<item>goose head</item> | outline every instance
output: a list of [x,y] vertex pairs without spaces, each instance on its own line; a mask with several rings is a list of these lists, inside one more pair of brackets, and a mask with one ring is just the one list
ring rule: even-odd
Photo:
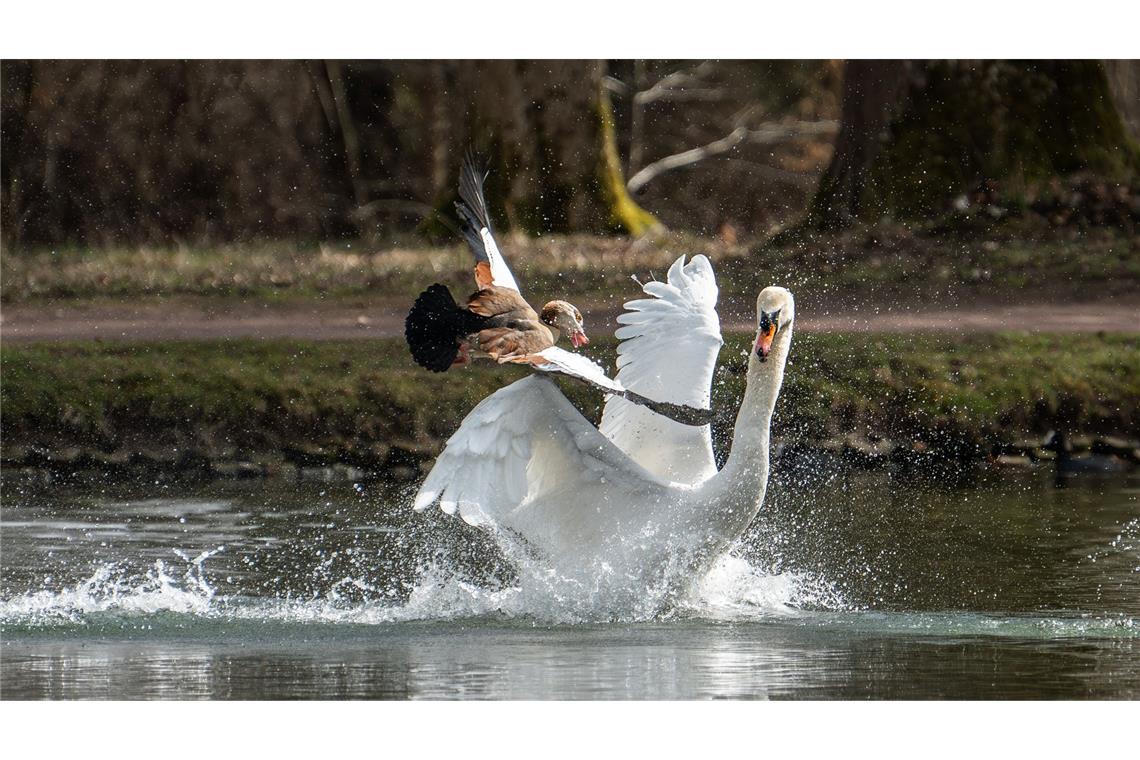
[[542,322],[560,333],[568,336],[575,349],[588,344],[589,340],[584,331],[582,316],[579,310],[571,304],[562,300],[556,300],[548,303],[543,307],[540,317]]
[[794,299],[791,292],[785,288],[777,286],[769,286],[760,293],[757,299],[757,312],[758,326],[757,335],[754,345],[754,352],[761,362],[766,361],[778,336],[790,334],[790,330],[795,314]]

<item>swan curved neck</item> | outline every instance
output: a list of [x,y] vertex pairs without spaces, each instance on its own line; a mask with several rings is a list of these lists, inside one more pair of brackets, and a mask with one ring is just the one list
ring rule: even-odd
[[790,342],[790,333],[785,333],[779,341],[775,343],[767,361],[761,361],[754,353],[750,356],[746,391],[735,425],[732,454],[736,452],[738,443],[748,445],[761,438],[766,442],[769,437],[771,420],[783,380]]
[[747,378],[747,386],[736,421],[732,445],[726,465],[714,479],[728,494],[738,494],[744,498],[756,498],[754,505],[757,510],[764,496],[768,477],[769,459],[770,424],[782,383],[791,340],[791,326],[786,330],[778,334],[766,361],[761,361],[753,352],[750,357]]

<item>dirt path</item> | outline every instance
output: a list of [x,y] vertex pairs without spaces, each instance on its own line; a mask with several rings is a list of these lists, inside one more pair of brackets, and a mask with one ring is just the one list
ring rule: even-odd
[[[162,304],[89,304],[76,306],[8,305],[0,313],[0,337],[3,341],[118,340],[184,340],[238,338],[290,338],[320,340],[361,339],[402,335],[404,314],[400,305],[392,302],[323,305],[224,303],[197,303],[191,301]],[[888,307],[868,305],[828,311],[801,308],[797,328],[809,332],[896,332],[950,330],[978,332],[1013,330],[1036,332],[1140,332],[1140,299],[1124,302],[1051,304],[1043,303],[1007,306],[929,307]],[[617,311],[584,307],[588,330],[597,335],[613,334]],[[721,309],[725,330],[753,330],[751,315]]]

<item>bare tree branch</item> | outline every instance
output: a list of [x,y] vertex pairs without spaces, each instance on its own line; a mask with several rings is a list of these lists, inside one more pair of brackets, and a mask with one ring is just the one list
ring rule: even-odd
[[611,75],[606,75],[603,79],[603,85],[612,93],[622,97],[627,97],[630,93],[630,86],[615,77]]
[[675,71],[658,80],[651,87],[646,87],[647,69],[645,60],[635,59],[632,88],[607,76],[607,85],[611,91],[630,97],[631,122],[630,127],[630,146],[628,162],[628,173],[634,173],[642,167],[644,150],[644,132],[645,116],[648,105],[659,100],[688,101],[710,101],[724,99],[727,95],[719,89],[711,87],[700,78],[712,70],[713,63],[706,60],[688,71]]
[[315,62],[310,62],[304,67],[310,79],[319,102],[328,127],[330,131],[339,130],[333,97],[329,89],[329,81],[324,69],[318,70],[319,64]]
[[731,150],[744,140],[748,133],[746,128],[738,127],[728,135],[706,145],[666,157],[650,164],[640,170],[627,181],[627,189],[634,194],[659,175],[672,170],[695,163]]
[[838,132],[839,122],[832,120],[819,120],[817,121],[799,121],[787,123],[777,123],[765,124],[749,131],[748,138],[750,142],[761,144],[773,144],[796,138],[834,134]]
[[729,95],[719,88],[674,88],[659,94],[650,100],[639,98],[640,93],[634,96],[642,105],[661,100],[667,100],[675,102],[725,100]]
[[643,105],[663,99],[680,99],[688,91],[684,88],[698,88],[705,92],[713,92],[706,81],[700,79],[712,70],[714,64],[710,61],[705,61],[689,71],[676,71],[659,80],[647,90],[636,92],[633,97],[635,103]]
[[795,138],[835,132],[839,128],[835,121],[816,121],[763,125],[753,130],[740,126],[724,137],[700,147],[665,157],[646,166],[628,179],[627,188],[631,193],[635,193],[663,173],[694,164],[712,157],[729,152],[745,140],[760,144],[772,144]]

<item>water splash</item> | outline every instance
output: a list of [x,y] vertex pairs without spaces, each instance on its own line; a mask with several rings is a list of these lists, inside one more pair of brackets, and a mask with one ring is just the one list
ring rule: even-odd
[[[902,626],[908,630],[970,635],[1015,635],[1061,637],[1069,635],[1136,636],[1138,619],[1106,613],[1090,618],[1064,612],[1052,617],[990,617],[951,612],[945,621],[936,613],[877,613],[868,609],[866,589],[858,587],[859,573],[891,577],[882,557],[862,557],[860,564],[814,565],[786,552],[787,543],[810,537],[816,524],[801,519],[776,498],[770,516],[697,576],[678,559],[647,577],[602,562],[571,577],[560,576],[508,537],[458,529],[454,521],[428,518],[393,527],[383,540],[359,532],[356,520],[335,534],[332,516],[322,520],[319,533],[274,531],[252,536],[236,531],[227,536],[211,533],[208,551],[163,549],[166,541],[195,540],[192,532],[172,539],[159,530],[160,542],[145,544],[150,560],[108,562],[106,555],[58,565],[48,578],[0,594],[0,623],[5,629],[167,625],[172,617],[191,627],[198,620],[340,625],[488,619],[523,624],[631,623],[674,619],[793,624],[806,619],[836,628]],[[1086,561],[1099,564],[1129,562],[1134,569],[1139,521],[1123,521],[1113,540]],[[136,546],[122,536],[117,551]],[[163,560],[153,560],[152,549],[162,551]],[[869,607],[900,607],[871,602]]]
[[495,588],[480,584],[443,563],[426,566],[407,598],[399,602],[380,600],[361,601],[343,589],[370,590],[359,578],[347,577],[333,584],[325,594],[307,598],[222,596],[217,593],[207,574],[206,561],[224,550],[220,547],[192,556],[174,551],[185,564],[180,573],[161,559],[142,572],[132,571],[120,563],[105,563],[78,584],[57,590],[41,589],[0,601],[0,624],[7,629],[83,629],[106,625],[154,630],[165,626],[181,633],[198,623],[217,622],[300,625],[372,625],[490,619],[509,624],[571,624],[591,622],[643,622],[679,617],[694,620],[820,627],[855,635],[876,634],[947,636],[992,636],[1043,639],[1083,637],[1131,639],[1140,637],[1140,620],[1126,616],[1076,614],[1069,616],[1004,616],[969,613],[898,613],[850,610],[831,584],[796,573],[769,574],[731,553],[722,556],[663,611],[659,608],[665,589],[646,589],[644,601],[615,614],[612,607],[588,605],[591,589],[554,577],[535,566],[523,571],[521,583]]
[[81,624],[92,617],[109,613],[130,616],[148,615],[160,612],[172,612],[202,615],[210,612],[215,592],[205,573],[204,563],[210,557],[222,551],[223,546],[191,558],[177,549],[173,553],[187,563],[181,576],[171,571],[166,562],[159,560],[142,572],[134,571],[123,562],[105,563],[97,566],[89,577],[72,586],[58,590],[44,589],[30,592],[0,601],[0,623],[7,625],[17,623],[26,625]]
[[295,623],[348,623],[365,624],[492,617],[556,624],[645,621],[674,616],[742,619],[786,614],[800,605],[841,604],[837,595],[825,592],[822,585],[793,574],[767,575],[739,557],[723,556],[702,579],[680,590],[664,576],[658,584],[635,587],[611,568],[601,567],[587,579],[562,577],[530,558],[515,555],[517,574],[511,583],[488,583],[438,557],[424,564],[409,592],[394,601],[367,578],[353,574],[333,581],[324,576],[325,568],[318,568],[324,590],[300,597],[290,593],[280,596],[219,595],[207,571],[207,561],[225,550],[223,546],[193,555],[176,549],[171,552],[183,563],[181,568],[161,559],[139,570],[120,562],[98,564],[87,578],[63,588],[43,588],[0,600],[0,624],[8,626],[45,627],[138,619],[166,612],[212,619],[262,620]]
[[839,610],[847,609],[848,605],[834,586],[820,579],[802,573],[766,573],[741,557],[726,553],[717,560],[709,571],[692,586],[680,608],[692,616],[726,620],[744,620],[768,617],[785,617],[805,608]]

